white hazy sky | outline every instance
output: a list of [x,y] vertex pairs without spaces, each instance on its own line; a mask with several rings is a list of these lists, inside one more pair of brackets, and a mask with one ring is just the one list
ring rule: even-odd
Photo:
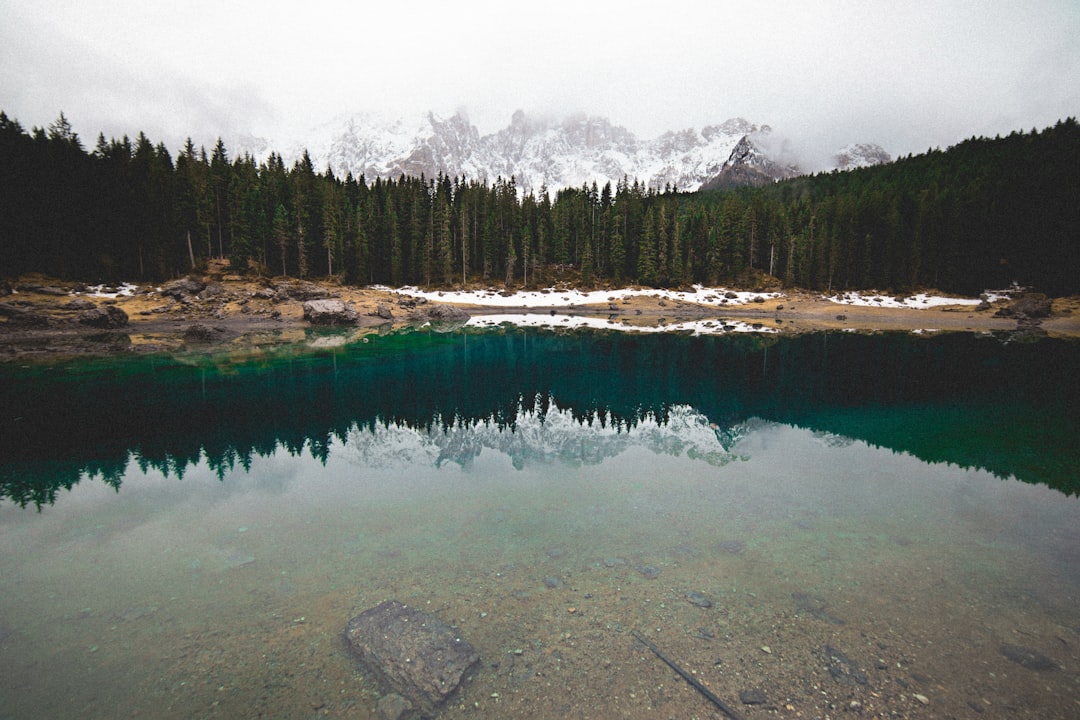
[[647,139],[669,129],[696,128],[740,116],[793,139],[806,155],[827,155],[848,142],[876,141],[894,156],[954,144],[968,137],[1041,128],[1080,113],[1080,0],[803,0],[794,2],[657,0],[653,2],[577,0],[496,1],[277,2],[273,0],[0,0],[0,108],[27,127],[48,125],[62,109],[89,147],[101,130],[110,138],[141,131],[175,151],[187,135],[204,145],[248,133],[278,140],[302,140],[304,131],[346,113],[375,111],[393,116],[430,110],[446,116],[462,108],[484,133],[506,126],[514,109],[557,115],[578,111],[602,115]]

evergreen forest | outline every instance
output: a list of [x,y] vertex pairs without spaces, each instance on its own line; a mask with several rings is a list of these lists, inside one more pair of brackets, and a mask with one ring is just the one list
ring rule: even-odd
[[341,178],[314,167],[306,151],[290,168],[276,152],[260,163],[247,154],[232,158],[220,138],[209,153],[189,140],[176,156],[141,132],[134,140],[99,137],[89,150],[63,114],[47,128],[26,129],[0,111],[0,276],[33,272],[91,282],[158,281],[204,268],[210,258],[227,258],[235,272],[300,277],[336,276],[351,284],[450,286],[472,283],[503,283],[511,287],[544,287],[569,274],[579,286],[630,285],[677,287],[692,284],[749,286],[774,282],[822,291],[865,289],[902,293],[921,287],[968,295],[1016,282],[1056,296],[1080,293],[1080,127],[1073,117],[1048,128],[993,138],[972,138],[946,150],[933,149],[880,166],[800,177],[762,187],[691,193],[648,187],[636,180],[523,194],[512,176],[488,182],[462,177]]

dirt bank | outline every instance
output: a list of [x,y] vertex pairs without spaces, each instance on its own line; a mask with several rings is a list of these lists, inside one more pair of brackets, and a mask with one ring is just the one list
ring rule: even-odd
[[[253,345],[300,341],[311,324],[304,316],[304,302],[316,299],[337,299],[355,314],[350,323],[360,333],[381,331],[407,325],[422,325],[438,300],[415,299],[381,288],[361,288],[330,281],[302,281],[286,278],[245,278],[221,272],[158,285],[94,287],[37,276],[27,276],[5,283],[6,296],[0,297],[0,360],[85,354],[173,351],[226,342]],[[502,292],[499,306],[484,303],[482,294],[475,295],[477,302],[456,304],[472,315],[522,313],[602,317],[619,326],[657,327],[687,321],[730,320],[784,333],[826,330],[877,331],[1014,331],[1020,329],[1057,336],[1080,337],[1080,297],[1055,299],[1050,316],[1029,321],[996,315],[1006,300],[982,308],[969,304],[945,304],[919,309],[840,304],[806,291],[787,291],[720,306],[688,302],[647,292],[594,304],[517,305]]]

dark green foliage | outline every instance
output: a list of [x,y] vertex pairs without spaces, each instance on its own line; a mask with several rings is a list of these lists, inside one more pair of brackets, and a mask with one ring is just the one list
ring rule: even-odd
[[116,487],[130,459],[176,477],[201,461],[220,471],[283,448],[324,458],[329,438],[345,444],[353,428],[513,426],[522,412],[571,411],[576,420],[630,427],[648,416],[665,423],[672,407],[691,406],[709,420],[718,436],[754,418],[832,433],[935,462],[985,468],[1002,477],[1042,483],[1073,496],[1080,493],[1080,422],[1075,368],[1080,366],[1080,344],[1063,340],[1019,343],[960,333],[918,336],[909,333],[686,336],[593,331],[570,333],[505,329],[459,333],[400,331],[323,353],[297,346],[252,356],[121,356],[45,364],[0,363],[0,427],[0,497],[22,505],[47,505],[82,478],[99,474]]
[[183,274],[212,257],[229,258],[235,271],[245,272],[251,265],[288,275],[340,275],[351,283],[452,284],[480,278],[537,287],[569,271],[584,284],[611,282],[674,287],[690,283],[745,284],[765,274],[786,284],[827,291],[867,288],[903,293],[919,286],[969,294],[1019,281],[1056,296],[1080,292],[1080,126],[1071,118],[1045,130],[994,139],[970,139],[946,151],[934,150],[874,168],[797,178],[765,187],[689,194],[655,190],[625,178],[613,188],[592,186],[521,196],[513,177],[486,184],[455,177],[375,179],[373,183],[316,172],[306,151],[290,170],[276,153],[259,165],[249,155],[232,160],[220,139],[210,155],[187,142],[174,163],[165,147],[140,134],[135,141],[100,138],[89,153],[63,114],[48,128],[29,131],[0,112],[0,271],[9,276],[33,271],[82,280],[155,280]]

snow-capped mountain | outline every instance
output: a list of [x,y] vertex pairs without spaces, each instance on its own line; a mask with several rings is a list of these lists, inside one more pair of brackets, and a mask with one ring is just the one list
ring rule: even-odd
[[703,189],[720,189],[748,185],[758,186],[796,176],[802,173],[787,142],[782,141],[778,142],[771,137],[771,128],[765,126],[743,136],[733,149],[717,175],[703,184]]
[[833,160],[836,168],[842,170],[853,169],[872,166],[891,162],[891,156],[880,146],[873,143],[859,143],[846,145],[834,156]]
[[[716,125],[668,132],[649,140],[638,139],[632,132],[603,117],[576,114],[561,119],[528,116],[521,110],[514,113],[508,126],[484,136],[460,111],[447,119],[432,113],[393,120],[372,115],[356,115],[325,125],[306,135],[303,142],[285,146],[284,158],[289,165],[306,147],[317,170],[329,167],[339,176],[392,179],[402,175],[434,177],[441,174],[489,183],[513,177],[518,188],[527,193],[588,185],[616,184],[624,177],[657,189],[696,190],[726,172],[722,186],[786,178],[800,173],[789,146],[773,138],[769,126],[759,127],[740,117]],[[272,143],[247,137],[238,145],[261,160]]]

